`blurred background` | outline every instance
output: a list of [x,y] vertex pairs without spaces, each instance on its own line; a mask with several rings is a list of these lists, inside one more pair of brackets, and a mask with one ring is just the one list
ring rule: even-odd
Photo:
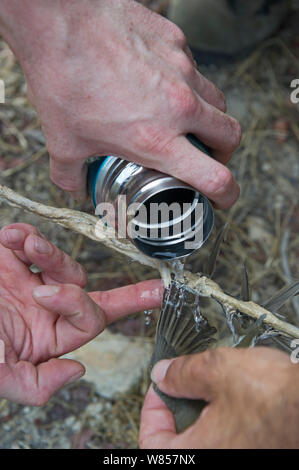
[[[228,113],[240,120],[243,130],[243,140],[230,165],[241,188],[241,198],[231,210],[217,213],[214,234],[204,248],[187,259],[186,268],[194,272],[201,272],[203,261],[213,243],[217,229],[229,220],[230,228],[226,242],[223,246],[214,277],[224,290],[234,296],[239,296],[241,271],[246,261],[254,301],[263,302],[298,275],[299,240],[297,235],[299,223],[298,190],[299,164],[298,154],[299,130],[299,105],[292,104],[290,98],[292,80],[299,77],[299,1],[294,1],[291,13],[278,34],[260,45],[243,60],[220,67],[213,65],[204,67],[199,64],[200,71],[213,81],[227,95]],[[144,395],[149,385],[148,368],[154,341],[156,320],[160,312],[140,313],[114,324],[98,339],[73,355],[87,366],[87,374],[84,379],[61,390],[42,408],[24,407],[0,399],[0,448],[88,448],[105,449],[137,447],[140,412]],[[8,46],[0,40],[0,77],[6,84],[6,103],[0,105],[0,184],[6,185],[23,195],[42,203],[57,207],[78,208],[70,197],[51,183],[48,174],[48,156],[43,135],[35,112],[27,100],[24,76]],[[24,222],[33,224],[53,242],[83,264],[89,275],[88,290],[104,290],[158,277],[158,273],[138,264],[87,239],[41,219],[0,202],[0,227],[13,222]],[[296,299],[283,308],[289,322],[299,321],[299,307]],[[143,0],[142,3],[162,14],[166,14],[169,0]],[[92,212],[91,204],[80,209]]]

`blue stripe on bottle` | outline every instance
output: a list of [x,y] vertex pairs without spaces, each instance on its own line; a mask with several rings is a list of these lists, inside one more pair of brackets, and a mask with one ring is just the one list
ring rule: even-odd
[[97,160],[96,160],[89,165],[88,170],[88,191],[89,193],[92,197],[94,204],[95,208],[96,206],[96,187],[100,172],[103,165],[109,157],[107,155],[106,157],[102,157]]

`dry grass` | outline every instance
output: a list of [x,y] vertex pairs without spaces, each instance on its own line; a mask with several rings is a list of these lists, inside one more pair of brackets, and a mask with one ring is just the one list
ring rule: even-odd
[[[297,32],[298,11],[280,36],[265,43],[243,62],[219,70],[211,68],[202,70],[224,90],[228,97],[229,111],[240,118],[244,131],[242,145],[233,158],[231,167],[242,188],[241,198],[232,210],[217,214],[216,227],[229,220],[231,228],[216,269],[215,278],[227,293],[239,295],[242,264],[246,260],[254,301],[261,303],[289,281],[297,277],[299,242],[297,235],[299,223],[298,194],[297,190],[299,173],[298,150],[299,131],[298,120],[298,108],[290,103],[290,81],[299,77],[299,36]],[[137,396],[126,397],[110,402],[95,395],[90,384],[73,385],[62,390],[42,409],[16,406],[4,400],[0,401],[0,415],[2,422],[0,433],[0,447],[35,447],[50,448],[73,447],[135,447],[137,442],[140,407],[149,380],[145,377]],[[49,205],[74,208],[75,204],[68,195],[54,186],[48,178],[48,156],[36,114],[28,103],[23,74],[7,46],[0,42],[0,76],[6,83],[6,104],[0,106],[0,182],[29,197]],[[84,265],[89,274],[89,289],[107,289],[150,278],[157,273],[141,265],[127,263],[126,259],[90,241],[1,203],[0,208],[0,226],[17,221],[22,221],[34,224],[54,242]],[[112,329],[128,334],[154,336],[154,326],[145,327],[142,313],[129,319],[118,322]],[[203,260],[212,244],[212,238],[203,249],[188,259],[186,267],[194,272],[201,272]],[[287,306],[288,321],[299,323],[298,301],[295,297]],[[164,8],[164,2],[155,1],[154,6]],[[86,206],[84,210],[91,210],[91,206]]]

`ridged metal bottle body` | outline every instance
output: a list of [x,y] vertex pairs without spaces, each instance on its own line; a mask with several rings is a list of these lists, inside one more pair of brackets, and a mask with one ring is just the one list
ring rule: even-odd
[[[173,259],[187,256],[202,245],[208,238],[212,229],[214,221],[213,209],[207,198],[193,188],[181,181],[168,175],[152,170],[114,156],[99,158],[89,165],[88,182],[89,191],[95,207],[102,203],[108,203],[113,206],[115,214],[114,221],[108,223],[118,229],[120,215],[119,210],[119,200],[121,195],[126,201],[125,223],[134,226],[134,235],[128,236],[138,249],[149,256],[162,259]],[[174,203],[178,203],[181,210],[178,216],[173,216],[173,212],[167,212],[154,221],[148,216],[141,218],[141,208],[151,209],[165,203],[170,207]],[[188,247],[200,229],[202,236],[198,242],[192,243],[192,248]],[[203,211],[197,211],[200,203]],[[101,212],[97,213],[101,216]]]

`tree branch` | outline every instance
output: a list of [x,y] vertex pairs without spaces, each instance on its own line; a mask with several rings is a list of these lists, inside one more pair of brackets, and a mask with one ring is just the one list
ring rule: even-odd
[[[61,209],[48,206],[35,202],[24,197],[5,186],[0,185],[0,199],[11,205],[33,213],[89,238],[102,243],[107,247],[125,255],[138,262],[158,270],[163,280],[165,285],[169,285],[171,277],[171,266],[169,263],[151,258],[146,256],[142,253],[127,239],[120,239],[114,236],[114,230],[107,227],[96,217],[83,212],[66,209]],[[292,325],[279,319],[269,311],[258,305],[253,302],[245,302],[234,298],[224,293],[220,287],[215,282],[204,276],[193,274],[185,270],[184,274],[188,287],[198,292],[201,296],[208,297],[213,297],[229,308],[234,309],[253,318],[257,319],[266,314],[263,323],[285,335],[295,338],[299,338],[299,329]]]

